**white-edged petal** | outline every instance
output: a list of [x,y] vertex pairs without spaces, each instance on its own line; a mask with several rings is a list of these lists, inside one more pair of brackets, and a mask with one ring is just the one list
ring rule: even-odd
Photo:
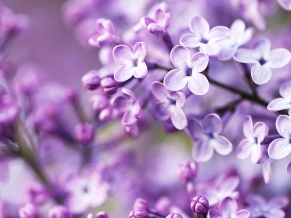
[[268,152],[269,156],[274,159],[282,159],[289,155],[289,154],[291,151],[291,145],[288,140],[281,138],[277,139],[276,139],[269,145]]
[[[203,74],[199,73],[194,73],[192,76],[188,77],[188,87],[193,94],[199,95],[203,95],[207,93],[209,89],[209,82],[205,76]],[[174,89],[173,91],[175,91]]]
[[263,66],[258,63],[256,63],[252,66],[251,71],[251,75],[253,80],[257,85],[261,85],[265,84],[270,80],[272,75],[272,71],[267,66],[263,65]]

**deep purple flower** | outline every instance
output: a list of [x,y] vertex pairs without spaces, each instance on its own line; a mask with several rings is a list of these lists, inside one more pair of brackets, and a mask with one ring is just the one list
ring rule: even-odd
[[114,47],[113,52],[114,59],[119,63],[122,65],[116,69],[114,73],[114,77],[116,81],[121,82],[123,82],[129,79],[133,76],[136,78],[144,78],[148,72],[147,67],[147,66],[144,61],[147,51],[147,47],[145,43],[146,42],[139,42],[134,45],[133,50],[131,50],[128,46],[124,45],[118,45]]
[[232,150],[232,145],[230,141],[226,138],[220,135],[222,128],[222,123],[220,117],[216,114],[212,113],[205,116],[201,124],[198,120],[194,119],[188,121],[188,132],[193,139],[194,139],[193,152],[192,154],[195,161],[200,162],[208,162],[212,157],[215,149],[219,154],[224,155],[228,155]]
[[210,210],[209,211],[207,218],[250,218],[252,217],[251,213],[247,210],[245,209],[237,210],[237,204],[236,200],[230,197],[227,197],[220,201],[219,206],[219,210],[218,210],[214,208]]
[[227,38],[218,42],[220,47],[219,53],[218,54],[218,58],[223,61],[229,60],[231,59],[233,55],[240,46],[246,43],[251,39],[252,35],[253,35],[254,29],[250,27],[246,29],[246,26],[243,20],[237,19],[232,24],[230,28],[230,36]]
[[204,75],[199,73],[206,69],[207,65],[208,65],[209,59],[207,55],[203,53],[199,52],[195,53],[192,57],[190,52],[185,46],[177,45],[172,49],[170,54],[170,58],[173,64],[177,69],[173,69],[167,73],[164,79],[164,83],[167,89],[174,91],[179,91],[183,89],[187,84],[191,92],[197,95],[202,95],[206,94],[209,88],[209,83],[207,79]]
[[187,119],[182,109],[181,109],[184,105],[186,98],[185,100],[185,95],[182,91],[176,92],[167,90],[163,84],[159,82],[153,82],[151,86],[151,90],[153,95],[158,101],[155,105],[156,111],[155,109],[155,114],[157,118],[163,121],[167,120],[170,118],[173,124],[176,128],[180,130],[185,128],[187,125]]
[[250,156],[251,156],[251,158],[252,162],[257,164],[261,162],[263,157],[262,149],[261,147],[261,143],[264,139],[268,132],[268,128],[265,123],[261,122],[258,122],[253,125],[251,116],[247,116],[244,121],[243,130],[244,134],[246,138],[241,141],[237,147],[236,151],[238,159],[245,159]]
[[279,92],[282,97],[283,98],[277,98],[273,100],[268,104],[267,109],[273,111],[278,111],[286,109],[290,109],[291,107],[291,81],[288,81],[284,83],[280,86]]
[[287,65],[291,58],[290,52],[286,49],[282,48],[275,49],[270,52],[271,46],[270,41],[266,38],[261,38],[252,44],[252,49],[238,49],[234,55],[234,59],[239,62],[245,63],[249,63],[254,64],[251,69],[251,75],[254,82],[259,85],[262,85],[268,82],[271,78],[272,72],[270,68],[281,68],[286,65]]
[[115,29],[113,24],[111,20],[100,18],[96,20],[96,31],[97,33],[91,36],[88,41],[89,44],[94,47],[101,47],[113,41],[115,36]]
[[38,217],[38,213],[37,209],[35,205],[31,203],[26,203],[26,205],[25,206],[20,208],[19,211],[19,217],[22,218],[36,218]]
[[216,42],[228,37],[230,35],[230,31],[227,27],[221,26],[217,26],[211,29],[208,23],[204,18],[200,17],[194,17],[190,20],[189,27],[189,28],[192,33],[187,33],[181,36],[180,42],[181,44],[187,46],[185,47],[193,48],[200,47],[200,51],[205,53],[210,56],[214,56],[218,54],[219,50],[219,44]]
[[49,211],[48,217],[51,218],[72,218],[72,214],[70,212],[65,206],[61,205],[54,205]]
[[140,21],[145,28],[151,33],[165,33],[165,32],[170,25],[171,21],[171,14],[167,12],[166,11],[166,4],[167,3],[163,2],[156,7],[150,11],[148,16],[143,17]]
[[190,205],[193,212],[199,214],[204,214],[208,212],[209,208],[209,203],[207,198],[203,196],[195,196],[192,200]]
[[286,115],[279,115],[277,119],[276,120],[276,128],[278,132],[283,138],[278,138],[271,142],[268,149],[268,153],[271,158],[276,159],[282,159],[286,157],[291,151],[291,145],[290,141],[291,137],[291,117]]
[[281,209],[283,208],[289,204],[289,200],[285,197],[277,197],[273,198],[268,202],[267,203],[265,199],[259,195],[251,194],[253,195],[248,196],[246,200],[246,201],[249,205],[247,209],[248,209],[254,218],[256,217],[275,218],[281,218],[285,217],[285,212]]

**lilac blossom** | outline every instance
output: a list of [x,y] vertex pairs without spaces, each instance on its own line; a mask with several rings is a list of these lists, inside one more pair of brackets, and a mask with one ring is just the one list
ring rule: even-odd
[[238,208],[236,200],[230,197],[227,197],[220,201],[219,206],[219,210],[215,209],[216,208],[211,209],[207,215],[207,218],[250,218],[252,217],[251,213],[247,210],[245,209],[237,210]]
[[211,113],[204,117],[201,124],[198,120],[194,119],[188,121],[188,132],[193,139],[194,139],[193,152],[192,154],[195,161],[200,162],[205,162],[209,161],[212,157],[215,149],[220,155],[228,155],[232,150],[232,145],[230,141],[225,137],[220,135],[222,128],[222,123],[220,118],[217,114]]
[[233,55],[240,46],[243,45],[249,41],[253,35],[254,29],[250,27],[246,29],[246,26],[243,20],[237,19],[232,24],[230,28],[230,33],[229,37],[223,40],[219,41],[219,43],[220,49],[218,54],[218,58],[223,61],[229,60],[231,59]]
[[192,200],[190,206],[193,212],[199,214],[204,214],[208,212],[209,208],[209,203],[207,198],[203,196],[195,196]]
[[158,119],[162,120],[166,120],[170,118],[173,124],[176,128],[180,130],[185,128],[187,125],[187,119],[182,109],[181,109],[184,105],[186,98],[185,100],[185,95],[182,91],[176,92],[167,90],[163,84],[159,82],[153,82],[151,86],[151,90],[153,95],[158,101],[155,106],[156,109],[155,114]]
[[[166,10],[167,7],[164,1],[155,8],[150,11],[149,15],[142,18],[141,19],[140,21],[145,28],[151,33],[165,33],[167,29],[170,25],[171,21],[171,15],[168,11],[167,13]],[[152,13],[152,17],[151,15]]]
[[115,70],[114,75],[115,80],[119,82],[123,82],[129,79],[133,76],[136,78],[144,78],[148,72],[146,63],[144,61],[147,51],[147,47],[145,43],[146,42],[137,42],[134,46],[132,51],[128,46],[124,45],[118,45],[114,47],[113,52],[114,59],[119,63],[122,65],[120,66]]
[[27,204],[19,209],[19,217],[22,218],[37,218],[39,213],[38,213],[37,209],[35,205],[31,203],[27,203]]
[[100,18],[96,20],[96,34],[95,34],[90,37],[88,41],[89,45],[93,46],[94,47],[101,47],[110,43],[114,40],[115,36],[115,29],[113,24],[111,20]]
[[50,218],[72,218],[72,216],[69,210],[65,207],[61,205],[54,205],[53,208],[50,209],[48,216]]
[[206,94],[209,88],[209,83],[207,79],[204,75],[199,73],[206,69],[207,65],[208,65],[209,59],[207,55],[201,52],[196,52],[191,58],[191,52],[185,47],[180,45],[176,45],[171,51],[170,56],[171,61],[176,68],[172,70],[167,73],[164,79],[164,83],[166,88],[172,91],[179,91],[183,89],[187,85],[191,92],[197,95],[202,95]]
[[240,159],[245,159],[250,156],[253,163],[257,164],[261,162],[263,157],[263,151],[262,153],[261,143],[264,139],[268,132],[268,128],[265,123],[261,122],[257,122],[253,125],[251,116],[247,116],[244,121],[243,130],[244,134],[246,138],[241,141],[237,147],[236,150],[237,157]]
[[276,128],[278,132],[283,138],[278,138],[271,142],[268,149],[268,153],[271,158],[276,159],[282,159],[289,155],[291,151],[291,145],[290,141],[291,137],[291,117],[286,115],[279,115],[277,119],[276,120]]
[[267,109],[273,111],[278,111],[286,109],[290,109],[291,107],[291,81],[288,81],[284,83],[280,86],[279,92],[282,97],[281,98],[277,98],[273,100],[268,104]]
[[275,197],[271,199],[270,199],[268,203],[262,196],[253,194],[249,196],[248,196],[246,200],[246,201],[249,205],[247,208],[250,212],[254,218],[256,217],[275,218],[281,218],[285,217],[285,213],[282,209],[288,205],[289,204],[289,200],[285,197]]
[[282,8],[289,11],[291,10],[291,1],[289,0],[277,0],[277,1]]
[[210,56],[215,56],[218,54],[220,47],[219,49],[219,45],[217,42],[226,38],[230,35],[230,31],[227,27],[221,26],[217,26],[211,29],[208,23],[204,18],[200,17],[194,17],[190,20],[189,27],[189,28],[192,33],[187,33],[181,36],[180,41],[181,44],[185,46],[190,48],[194,48],[198,47],[200,48],[200,52],[203,52]]
[[272,73],[271,68],[278,69],[276,68],[281,68],[288,64],[291,58],[290,52],[286,49],[282,48],[275,49],[270,52],[271,46],[270,41],[266,38],[260,38],[252,44],[252,49],[238,49],[234,55],[234,59],[239,62],[244,63],[248,63],[253,64],[251,71],[251,76],[253,80],[256,84],[261,85],[265,84],[271,79]]

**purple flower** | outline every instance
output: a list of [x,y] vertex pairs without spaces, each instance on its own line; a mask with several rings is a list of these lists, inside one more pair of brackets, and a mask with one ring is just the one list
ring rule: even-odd
[[250,218],[252,217],[251,213],[247,210],[246,209],[242,209],[237,211],[237,204],[236,200],[230,197],[227,197],[220,201],[219,206],[219,210],[218,210],[214,208],[210,210],[207,216],[207,218]]
[[108,214],[106,212],[102,211],[100,212],[98,212],[95,217],[92,213],[91,213],[87,215],[87,218],[108,218]]
[[230,60],[238,48],[239,47],[244,44],[248,42],[251,38],[253,34],[253,28],[246,28],[245,24],[242,20],[238,19],[232,23],[232,24],[230,28],[230,36],[227,38],[223,40],[219,41],[219,43],[220,49],[218,54],[218,58],[223,61]]
[[195,196],[192,200],[190,205],[193,212],[199,214],[204,214],[208,212],[209,208],[209,203],[207,198],[203,196]]
[[289,11],[291,10],[291,0],[277,0],[277,1],[282,8]]
[[79,124],[75,126],[74,131],[74,135],[76,140],[81,143],[85,145],[89,143],[93,140],[94,136],[94,128],[91,124],[87,123],[83,124]]
[[111,20],[100,18],[96,20],[96,31],[97,33],[91,36],[88,41],[89,44],[94,47],[101,47],[108,44],[114,40],[115,35],[115,31],[114,26]]
[[273,198],[268,202],[266,202],[264,198],[258,195],[253,194],[249,196],[248,196],[246,200],[246,201],[249,205],[247,209],[248,209],[254,218],[256,217],[275,218],[281,218],[285,217],[285,212],[281,209],[283,208],[289,204],[289,200],[285,197],[277,197]]
[[151,86],[151,91],[154,96],[158,101],[155,106],[156,106],[157,110],[156,109],[155,114],[159,120],[168,120],[170,117],[173,124],[176,128],[180,130],[184,129],[187,125],[187,119],[182,109],[181,109],[184,105],[186,98],[185,100],[185,95],[182,91],[176,92],[172,91],[168,91],[162,83],[158,82],[153,82]]
[[166,13],[166,4],[163,2],[157,6],[152,12],[153,16],[150,16],[151,15],[149,12],[149,16],[148,16],[143,17],[140,21],[145,28],[151,33],[165,33],[166,29],[170,26],[171,21],[171,17],[172,18],[170,13]]
[[264,139],[268,132],[268,128],[265,123],[261,122],[258,122],[253,125],[251,116],[247,116],[244,121],[243,130],[244,134],[246,138],[241,141],[237,147],[236,151],[238,159],[245,159],[250,156],[251,156],[251,158],[252,162],[257,164],[261,162],[263,157],[262,149],[261,147],[261,143]]
[[271,142],[268,149],[268,153],[271,158],[276,159],[282,159],[286,157],[291,151],[291,145],[290,141],[291,137],[291,117],[286,115],[279,115],[277,119],[276,120],[276,128],[278,132],[283,138],[278,138]]
[[222,123],[220,117],[216,114],[212,113],[205,116],[201,123],[195,119],[189,120],[188,123],[188,131],[191,136],[194,140],[194,146],[192,155],[195,161],[200,162],[206,162],[210,160],[213,155],[215,149],[219,154],[224,155],[228,155],[232,150],[232,145],[230,141],[224,137],[220,135],[222,128]]
[[291,57],[290,53],[287,49],[281,48],[275,49],[270,52],[271,46],[270,41],[266,38],[261,38],[255,42],[252,46],[252,50],[250,49],[238,49],[234,55],[234,59],[239,62],[246,63],[250,63],[254,64],[251,69],[251,75],[254,82],[259,85],[262,85],[266,83],[271,79],[272,73],[271,68],[281,68],[286,65],[290,61]]
[[68,209],[65,207],[61,205],[55,205],[54,207],[50,209],[48,217],[51,218],[72,218],[72,216]]
[[19,211],[19,217],[22,218],[36,218],[38,217],[38,213],[37,209],[35,205],[29,202],[28,204],[27,202],[25,206],[20,208]]
[[214,56],[218,54],[219,50],[219,44],[216,42],[228,37],[230,35],[230,31],[227,27],[221,26],[217,26],[211,29],[208,23],[204,18],[200,17],[194,17],[190,20],[189,27],[189,28],[192,33],[187,33],[181,36],[180,41],[181,44],[187,46],[185,47],[193,48],[200,47],[200,51],[205,53],[210,56]]
[[145,43],[143,42],[137,42],[134,46],[132,51],[128,46],[124,45],[118,45],[114,47],[113,51],[113,55],[115,60],[122,65],[115,70],[114,75],[115,80],[119,82],[123,82],[129,79],[133,76],[136,78],[144,78],[148,72],[147,67],[144,61],[147,51],[147,47]]
[[164,83],[166,88],[172,91],[179,91],[183,89],[187,84],[191,92],[197,95],[203,95],[208,92],[209,87],[209,83],[207,79],[204,75],[199,72],[205,70],[208,64],[209,60],[208,56],[205,54],[200,52],[196,53],[191,57],[191,53],[185,46],[177,45],[172,49],[170,54],[170,58],[173,64],[177,69],[173,69],[167,73],[164,79]]
[[180,164],[178,167],[178,173],[179,177],[182,181],[186,183],[189,182],[193,181],[196,177],[198,169],[198,164],[196,162],[192,161],[190,162],[185,163],[187,164]]
[[291,107],[291,81],[288,81],[284,83],[280,86],[279,92],[282,97],[283,98],[277,98],[273,100],[268,104],[267,109],[273,111],[278,111],[286,109],[290,109]]
[[178,213],[172,213],[170,214],[165,218],[184,218]]

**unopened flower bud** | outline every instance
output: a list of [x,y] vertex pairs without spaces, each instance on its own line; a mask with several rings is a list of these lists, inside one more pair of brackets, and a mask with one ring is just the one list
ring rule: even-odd
[[86,89],[93,90],[97,89],[99,87],[100,83],[100,77],[97,75],[99,74],[98,71],[94,70],[92,70],[88,72],[82,77],[81,81],[82,80],[83,85]]
[[25,206],[20,208],[19,211],[19,217],[22,218],[36,218],[38,217],[38,213],[36,208],[34,204],[30,203],[27,203]]
[[149,213],[148,212],[146,209],[136,209],[138,210],[134,210],[134,217],[137,218],[148,218]]
[[108,218],[108,214],[106,212],[102,211],[96,214],[96,218]]
[[79,124],[75,127],[74,131],[74,135],[76,140],[81,143],[83,144],[87,144],[91,142],[93,138],[94,134],[94,129],[92,125],[90,124]]
[[180,214],[176,213],[172,213],[170,214],[165,218],[183,218]]
[[149,205],[147,200],[141,198],[137,198],[134,203],[133,208],[134,210],[141,209],[148,209]]
[[72,218],[72,216],[67,208],[61,205],[55,205],[51,210],[50,208],[49,214],[49,218]]
[[192,201],[190,205],[193,212],[197,213],[198,214],[203,214],[208,212],[209,208],[209,203],[207,198],[203,196],[195,196]]
[[178,170],[179,177],[182,181],[186,183],[194,180],[197,174],[198,168],[198,164],[196,162],[192,161],[191,162],[187,162],[189,163],[179,165]]
[[104,92],[109,95],[115,94],[118,88],[118,83],[111,77],[105,77],[107,78],[103,78],[100,83],[103,88],[104,88]]
[[163,214],[169,214],[170,209],[171,205],[171,200],[170,202],[169,198],[165,197],[160,198],[157,202],[156,201],[155,207],[157,210]]

